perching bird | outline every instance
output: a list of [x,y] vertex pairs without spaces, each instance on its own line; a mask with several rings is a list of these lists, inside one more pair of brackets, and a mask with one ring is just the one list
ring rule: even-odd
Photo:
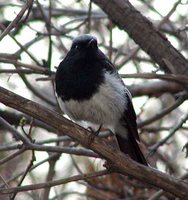
[[58,67],[55,78],[55,86],[56,92],[61,109],[72,119],[76,121],[86,121],[98,125],[102,125],[116,134],[117,140],[121,151],[128,155],[136,161],[147,166],[147,163],[138,145],[139,139],[137,130],[136,115],[133,107],[130,93],[119,76],[114,66],[98,47],[97,41],[95,37],[86,34],[79,36],[74,39],[70,50]]

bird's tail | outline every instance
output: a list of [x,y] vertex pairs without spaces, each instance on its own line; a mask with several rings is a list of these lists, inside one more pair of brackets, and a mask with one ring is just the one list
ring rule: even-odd
[[129,155],[132,159],[140,163],[141,164],[148,166],[146,165],[148,165],[146,160],[136,140],[132,134],[130,134],[129,133],[128,138],[124,138],[120,135],[116,134],[116,136],[119,146],[120,150],[124,153]]

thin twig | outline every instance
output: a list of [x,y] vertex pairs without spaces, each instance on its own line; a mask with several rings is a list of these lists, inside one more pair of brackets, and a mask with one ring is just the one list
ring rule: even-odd
[[[21,185],[29,171],[30,171],[33,165],[33,162],[36,160],[35,155],[33,150],[32,152],[32,158],[29,164],[24,172],[24,173],[17,186],[17,187],[21,186]],[[11,200],[14,200],[17,194],[17,192],[13,193],[13,194],[11,198]]]
[[[61,154],[57,154],[53,159],[51,159],[48,161],[49,165],[48,176],[47,174],[46,182],[52,181],[54,176],[55,176],[55,167],[56,163],[58,160]],[[41,200],[48,200],[49,198],[50,189],[52,188],[49,187],[47,188],[45,188],[43,192],[43,194]]]
[[159,113],[158,113],[152,117],[148,119],[147,119],[144,121],[138,123],[138,127],[140,128],[154,122],[155,121],[160,119],[171,112],[179,106],[186,100],[187,100],[187,93],[183,94],[181,94],[183,95],[179,97],[178,100],[176,100],[174,104],[164,109]]
[[25,153],[25,148],[24,147],[14,153],[9,155],[9,156],[6,157],[0,160],[0,165],[2,165],[7,162],[15,158],[19,155],[23,153],[24,151]]
[[10,131],[17,140],[21,140],[24,144],[29,144],[30,142],[27,138],[22,135],[14,128],[6,121],[0,116],[0,126],[1,124],[4,128],[5,127],[6,130]]
[[36,184],[23,186],[18,187],[6,188],[4,189],[0,188],[0,194],[10,194],[16,192],[22,192],[30,190],[35,190],[45,188],[51,187],[59,185],[64,184],[71,182],[74,182],[80,180],[85,180],[96,177],[101,176],[99,177],[106,175],[110,173],[108,170],[104,170],[100,171],[92,173],[81,175],[76,175],[68,178],[56,180],[55,181],[51,181],[43,183]]
[[169,132],[169,133],[166,137],[162,139],[154,145],[151,147],[150,146],[150,151],[149,153],[150,155],[155,153],[159,147],[163,145],[175,134],[178,129],[179,131],[179,127],[180,129],[184,123],[185,123],[188,118],[188,112],[181,118],[180,118],[179,122],[172,128],[171,129]]
[[[54,159],[58,154],[59,156],[59,153],[54,153],[47,158],[41,161],[34,165],[30,168],[29,172],[33,170],[34,169],[35,169],[39,166],[45,163],[46,161],[47,163],[50,159]],[[6,182],[9,183],[12,181],[13,181],[21,176],[25,173],[25,170],[12,177],[7,180]],[[3,183],[2,185],[1,183],[0,188],[4,187]]]
[[[9,35],[16,43],[20,48],[21,49],[23,50],[18,52],[21,52],[23,51],[26,52],[31,59],[38,65],[40,66],[40,64],[36,58],[28,51],[26,47],[19,42],[11,32],[8,33]],[[1,23],[0,26],[0,30],[4,30],[5,28]]]
[[11,59],[5,58],[1,56],[0,57],[0,62],[3,63],[11,63],[11,64],[26,68],[34,71],[41,72],[41,73],[50,75],[54,73],[52,72],[46,68],[40,66],[28,64],[18,61],[14,59]]
[[158,191],[147,200],[158,200],[164,193],[164,191],[162,190],[160,190]]
[[159,79],[163,80],[172,81],[179,83],[188,84],[188,77],[184,75],[174,74],[164,74],[148,73],[140,73],[136,74],[121,74],[120,76],[123,78],[135,78],[150,79]]
[[18,73],[23,74],[43,74],[43,73],[31,70],[23,69],[0,69],[0,74],[6,73],[5,74],[9,73],[14,74],[20,74]]
[[9,188],[9,186],[5,179],[0,175],[0,178],[6,187]]
[[16,26],[23,16],[26,10],[30,8],[32,6],[33,2],[33,0],[27,0],[26,4],[24,6],[15,18],[1,34],[0,37],[0,41],[8,34],[9,34],[10,31]]
[[88,21],[87,26],[87,32],[90,33],[91,29],[91,20],[92,6],[92,0],[90,0],[89,5],[88,14],[87,23]]

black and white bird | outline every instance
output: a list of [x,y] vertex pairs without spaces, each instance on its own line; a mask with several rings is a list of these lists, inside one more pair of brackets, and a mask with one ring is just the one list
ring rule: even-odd
[[64,59],[59,65],[55,77],[55,86],[56,92],[61,109],[72,119],[76,121],[86,121],[98,125],[102,124],[105,128],[109,128],[112,132],[116,134],[117,140],[121,151],[128,155],[136,161],[147,166],[147,163],[138,145],[139,139],[137,130],[136,115],[133,107],[130,93],[119,76],[114,66],[98,47],[97,40],[95,37],[86,34],[79,36],[74,39],[70,50]]

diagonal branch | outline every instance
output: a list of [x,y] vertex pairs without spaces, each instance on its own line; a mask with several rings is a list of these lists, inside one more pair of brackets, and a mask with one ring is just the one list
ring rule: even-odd
[[32,7],[33,0],[28,0],[24,6],[21,10],[16,17],[9,25],[2,33],[0,36],[0,41],[16,26],[23,16],[27,9],[30,9],[31,5]]
[[[153,60],[166,72],[176,72],[177,74],[181,74],[188,75],[188,63],[185,57],[174,48],[167,38],[154,27],[152,23],[137,10],[136,10],[128,0],[93,0],[93,2],[97,4],[109,17],[118,27],[126,31],[129,35],[144,51],[150,55]],[[169,69],[169,65],[171,66]]]
[[[111,168],[115,171],[125,175],[129,175],[139,180],[155,186],[173,194],[179,197],[184,198],[188,195],[188,184],[181,180],[161,172],[155,169],[138,164],[127,156],[123,154],[117,149],[111,146],[105,139],[96,137],[95,138],[89,147],[103,158],[107,160],[110,164]],[[63,117],[57,113],[46,108],[38,104],[13,93],[1,87],[0,88],[0,102],[6,105],[16,109],[48,124],[58,131],[58,135],[66,134],[83,145],[87,147],[88,143],[88,139],[90,134],[87,130],[75,124]],[[1,194],[2,189],[0,189]]]
[[185,113],[185,115],[181,117],[178,123],[173,127],[169,130],[169,134],[165,137],[155,144],[150,148],[150,154],[152,154],[156,152],[158,148],[166,143],[176,132],[177,131],[180,129],[187,120],[188,118],[188,113]]

